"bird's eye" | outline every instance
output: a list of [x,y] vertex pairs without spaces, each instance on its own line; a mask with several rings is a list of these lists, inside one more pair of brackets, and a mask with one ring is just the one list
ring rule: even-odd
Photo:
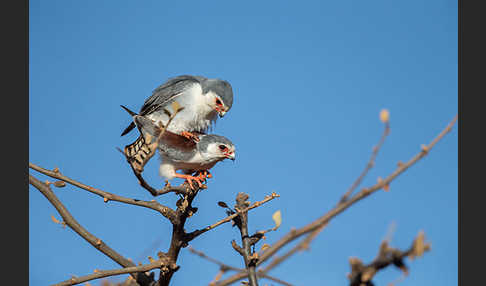
[[219,149],[222,151],[224,151],[228,148],[224,145],[219,145]]
[[222,102],[218,99],[216,99],[216,104],[220,106],[222,105]]

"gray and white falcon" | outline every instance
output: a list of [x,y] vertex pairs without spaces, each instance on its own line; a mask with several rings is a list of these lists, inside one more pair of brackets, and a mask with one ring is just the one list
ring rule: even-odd
[[[165,125],[170,117],[163,111],[165,109],[172,113],[172,104],[175,100],[183,108],[169,126],[167,130],[197,141],[198,137],[194,133],[206,133],[213,122],[217,121],[217,116],[223,117],[231,108],[233,103],[233,93],[231,85],[226,80],[214,79],[210,79],[200,76],[182,75],[170,79],[152,92],[152,96],[146,99],[140,110],[139,115],[155,121],[156,125],[160,121]],[[123,131],[122,136],[131,131],[136,126],[133,122]]]
[[[133,115],[134,122],[140,131],[143,138],[149,143],[156,137],[157,148],[161,157],[161,164],[159,169],[160,175],[170,180],[176,177],[186,179],[192,188],[192,181],[196,181],[200,187],[207,177],[211,177],[209,170],[217,163],[225,159],[235,160],[235,146],[230,140],[222,136],[211,134],[197,134],[199,140],[195,142],[172,132],[166,130],[160,137],[161,128],[155,125],[153,121],[143,116]],[[176,173],[177,170],[182,170],[183,174]],[[197,172],[197,176],[190,175]]]

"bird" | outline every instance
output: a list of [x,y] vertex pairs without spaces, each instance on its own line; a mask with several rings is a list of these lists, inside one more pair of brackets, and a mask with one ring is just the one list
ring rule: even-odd
[[[231,109],[233,102],[233,92],[231,84],[225,80],[208,78],[201,76],[181,75],[169,79],[164,83],[155,89],[150,97],[146,99],[140,110],[139,115],[155,121],[156,123],[160,121],[165,125],[169,119],[169,115],[163,109],[173,112],[171,105],[176,100],[183,108],[167,129],[168,131],[179,134],[196,142],[199,138],[195,133],[206,133],[218,117],[222,117]],[[121,133],[121,137],[128,133],[135,127],[135,122],[131,122],[131,124]],[[123,104],[122,108],[127,109]]]
[[[230,140],[223,136],[212,134],[197,133],[198,141],[196,142],[178,134],[165,130],[161,134],[162,128],[156,125],[154,121],[146,117],[134,114],[133,117],[133,122],[139,130],[147,145],[148,146],[156,147],[159,151],[161,162],[159,169],[160,175],[168,180],[175,178],[184,178],[192,189],[194,180],[200,187],[207,178],[213,177],[209,171],[215,164],[226,159],[235,160],[236,151],[235,146]],[[175,172],[182,169],[182,174]]]

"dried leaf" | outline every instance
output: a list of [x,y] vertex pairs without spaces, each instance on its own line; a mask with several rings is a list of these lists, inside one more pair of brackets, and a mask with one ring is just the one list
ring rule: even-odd
[[274,230],[278,229],[281,224],[282,220],[281,215],[281,211],[279,210],[277,211],[272,215],[272,219],[273,219],[275,223],[275,227],[272,229]]
[[383,181],[384,180],[380,177],[379,178],[378,176],[377,181],[380,185]]
[[261,248],[261,251],[265,251],[266,249],[270,248],[270,245],[266,243],[264,243]]
[[61,222],[54,217],[54,215],[51,215],[51,218],[54,223],[60,224]]
[[148,260],[151,262],[149,263],[152,263],[156,261],[150,256],[148,256]]
[[421,148],[422,152],[427,153],[429,150],[427,146],[423,144],[422,143]]
[[181,108],[180,104],[176,101],[173,101],[171,105],[173,110],[177,113],[180,109]]
[[226,203],[222,201],[218,201],[218,203],[217,203],[220,207],[225,208],[229,208],[227,204]]
[[409,257],[412,261],[415,257],[419,257],[422,256],[424,252],[429,250],[430,248],[430,244],[425,242],[425,235],[423,231],[420,231],[418,235],[413,244],[413,248],[412,252]]
[[55,186],[59,188],[67,186],[65,185],[67,184],[63,181],[56,181],[52,184]]
[[383,186],[383,190],[386,192],[388,192],[390,188],[389,184],[387,184]]
[[380,119],[383,123],[387,123],[389,120],[390,115],[388,110],[386,109],[382,109],[380,112],[380,116],[379,114]]
[[213,285],[218,281],[220,280],[225,271],[221,270],[219,270],[217,274],[214,278],[213,281],[211,281],[209,285]]

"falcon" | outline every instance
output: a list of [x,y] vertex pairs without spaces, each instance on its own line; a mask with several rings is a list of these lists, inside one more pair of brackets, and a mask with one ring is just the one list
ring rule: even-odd
[[[168,131],[179,134],[187,138],[197,141],[199,138],[195,133],[206,133],[207,131],[217,119],[218,115],[222,117],[231,109],[233,101],[233,93],[231,85],[226,80],[216,79],[210,79],[200,76],[182,75],[170,79],[152,92],[152,96],[146,99],[138,114],[156,122],[160,122],[165,126],[169,119],[169,115],[164,110],[164,109],[172,113],[172,102],[177,101],[183,109],[171,123],[168,127]],[[135,123],[133,122],[122,132],[121,136],[127,134],[135,127]]]
[[[211,177],[209,170],[217,163],[225,159],[235,160],[235,145],[228,139],[219,135],[197,133],[198,141],[196,142],[174,133],[167,130],[161,134],[161,128],[156,125],[151,119],[135,114],[133,117],[134,123],[138,128],[147,145],[156,147],[159,151],[161,158],[161,164],[159,169],[160,175],[164,177],[168,180],[175,178],[184,178],[188,183],[192,189],[194,180],[200,187],[207,178]],[[175,172],[181,169],[183,174]]]

